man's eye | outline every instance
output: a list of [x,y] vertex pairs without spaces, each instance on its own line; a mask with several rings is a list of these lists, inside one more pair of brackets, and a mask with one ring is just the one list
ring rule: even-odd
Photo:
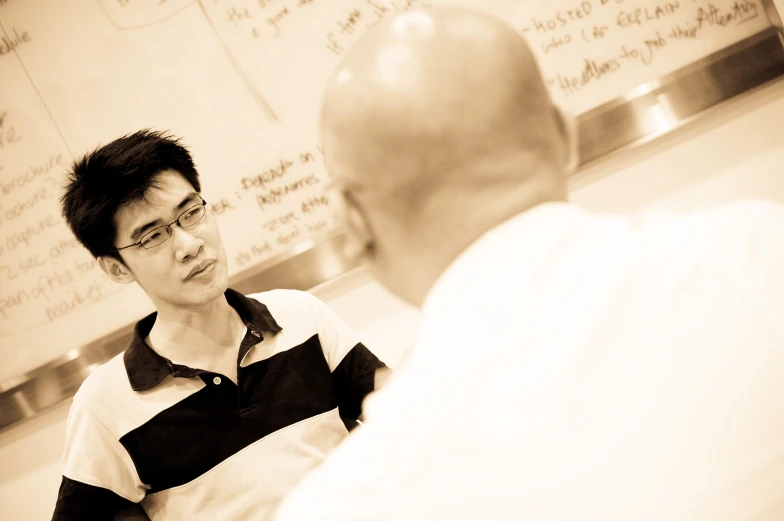
[[145,236],[142,240],[142,245],[146,245],[152,243],[153,243],[160,239],[162,235],[160,231],[155,231]]

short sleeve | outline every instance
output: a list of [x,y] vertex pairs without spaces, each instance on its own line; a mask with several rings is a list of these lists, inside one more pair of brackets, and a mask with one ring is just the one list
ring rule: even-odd
[[132,459],[120,442],[118,437],[113,433],[79,400],[77,395],[69,413],[66,430],[66,441],[63,459],[63,475],[71,480],[89,485],[106,489],[132,502],[140,502],[145,496],[146,488],[139,477]]
[[355,420],[361,416],[361,406],[364,398],[374,390],[376,371],[381,368],[386,368],[385,364],[380,360],[362,343],[358,337],[340,318],[335,311],[315,297],[310,296],[311,307],[315,320],[320,342],[331,371],[337,399],[342,417]]

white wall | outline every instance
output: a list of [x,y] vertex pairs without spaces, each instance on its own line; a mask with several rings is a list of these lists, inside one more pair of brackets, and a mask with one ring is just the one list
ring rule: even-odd
[[590,166],[573,177],[571,185],[573,201],[595,210],[625,212],[652,206],[678,210],[686,210],[737,198],[756,197],[771,197],[784,202],[784,81],[780,81],[741,97],[707,113],[691,125],[663,137],[638,149],[619,154]]
[[[739,197],[768,196],[784,201],[784,80],[747,95],[703,116],[695,124],[642,147],[607,158],[582,171],[572,179],[573,200],[592,209],[606,211],[631,211],[653,205],[680,210],[702,206]],[[68,404],[64,404],[43,415],[0,434],[0,519],[34,521],[49,519],[60,478],[60,455],[64,440],[64,424]],[[389,295],[362,270],[358,270],[315,289],[314,293],[334,307],[337,311],[387,363],[394,366],[414,339],[419,313]]]
[[60,459],[64,442],[65,419],[70,401],[42,415],[0,434],[0,518],[9,521],[34,521],[50,519],[60,480]]

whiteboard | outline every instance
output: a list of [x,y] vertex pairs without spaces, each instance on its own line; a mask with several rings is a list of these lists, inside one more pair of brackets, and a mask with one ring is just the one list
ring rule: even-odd
[[140,288],[108,282],[89,254],[77,244],[60,217],[57,200],[64,170],[75,157],[118,136],[146,127],[169,130],[189,144],[202,178],[204,196],[217,216],[229,258],[229,273],[235,276],[335,228],[336,217],[323,190],[326,176],[317,140],[317,112],[323,86],[336,63],[366,29],[391,13],[428,5],[469,5],[497,14],[515,26],[536,51],[553,96],[576,114],[618,97],[632,87],[678,69],[770,26],[761,0],[683,0],[663,3],[644,0],[603,0],[531,2],[506,0],[113,0],[0,0],[0,325],[0,384],[129,324],[153,310]]
[[366,29],[390,13],[408,8],[435,5],[468,5],[494,14],[517,28],[527,39],[536,53],[554,98],[577,115],[621,95],[633,87],[674,71],[769,27],[764,3],[759,0],[687,0],[665,1],[637,0],[559,0],[537,1],[507,0],[358,0],[351,1],[301,0],[203,0],[205,12],[241,68],[256,88],[262,92],[284,121],[311,121],[317,112],[321,89],[340,55],[344,54]]

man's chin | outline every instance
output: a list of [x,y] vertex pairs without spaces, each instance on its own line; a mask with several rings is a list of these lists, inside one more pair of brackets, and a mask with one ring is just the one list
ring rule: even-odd
[[217,280],[207,285],[190,285],[186,282],[181,291],[175,296],[186,306],[193,306],[206,305],[223,296],[228,287],[228,280]]

